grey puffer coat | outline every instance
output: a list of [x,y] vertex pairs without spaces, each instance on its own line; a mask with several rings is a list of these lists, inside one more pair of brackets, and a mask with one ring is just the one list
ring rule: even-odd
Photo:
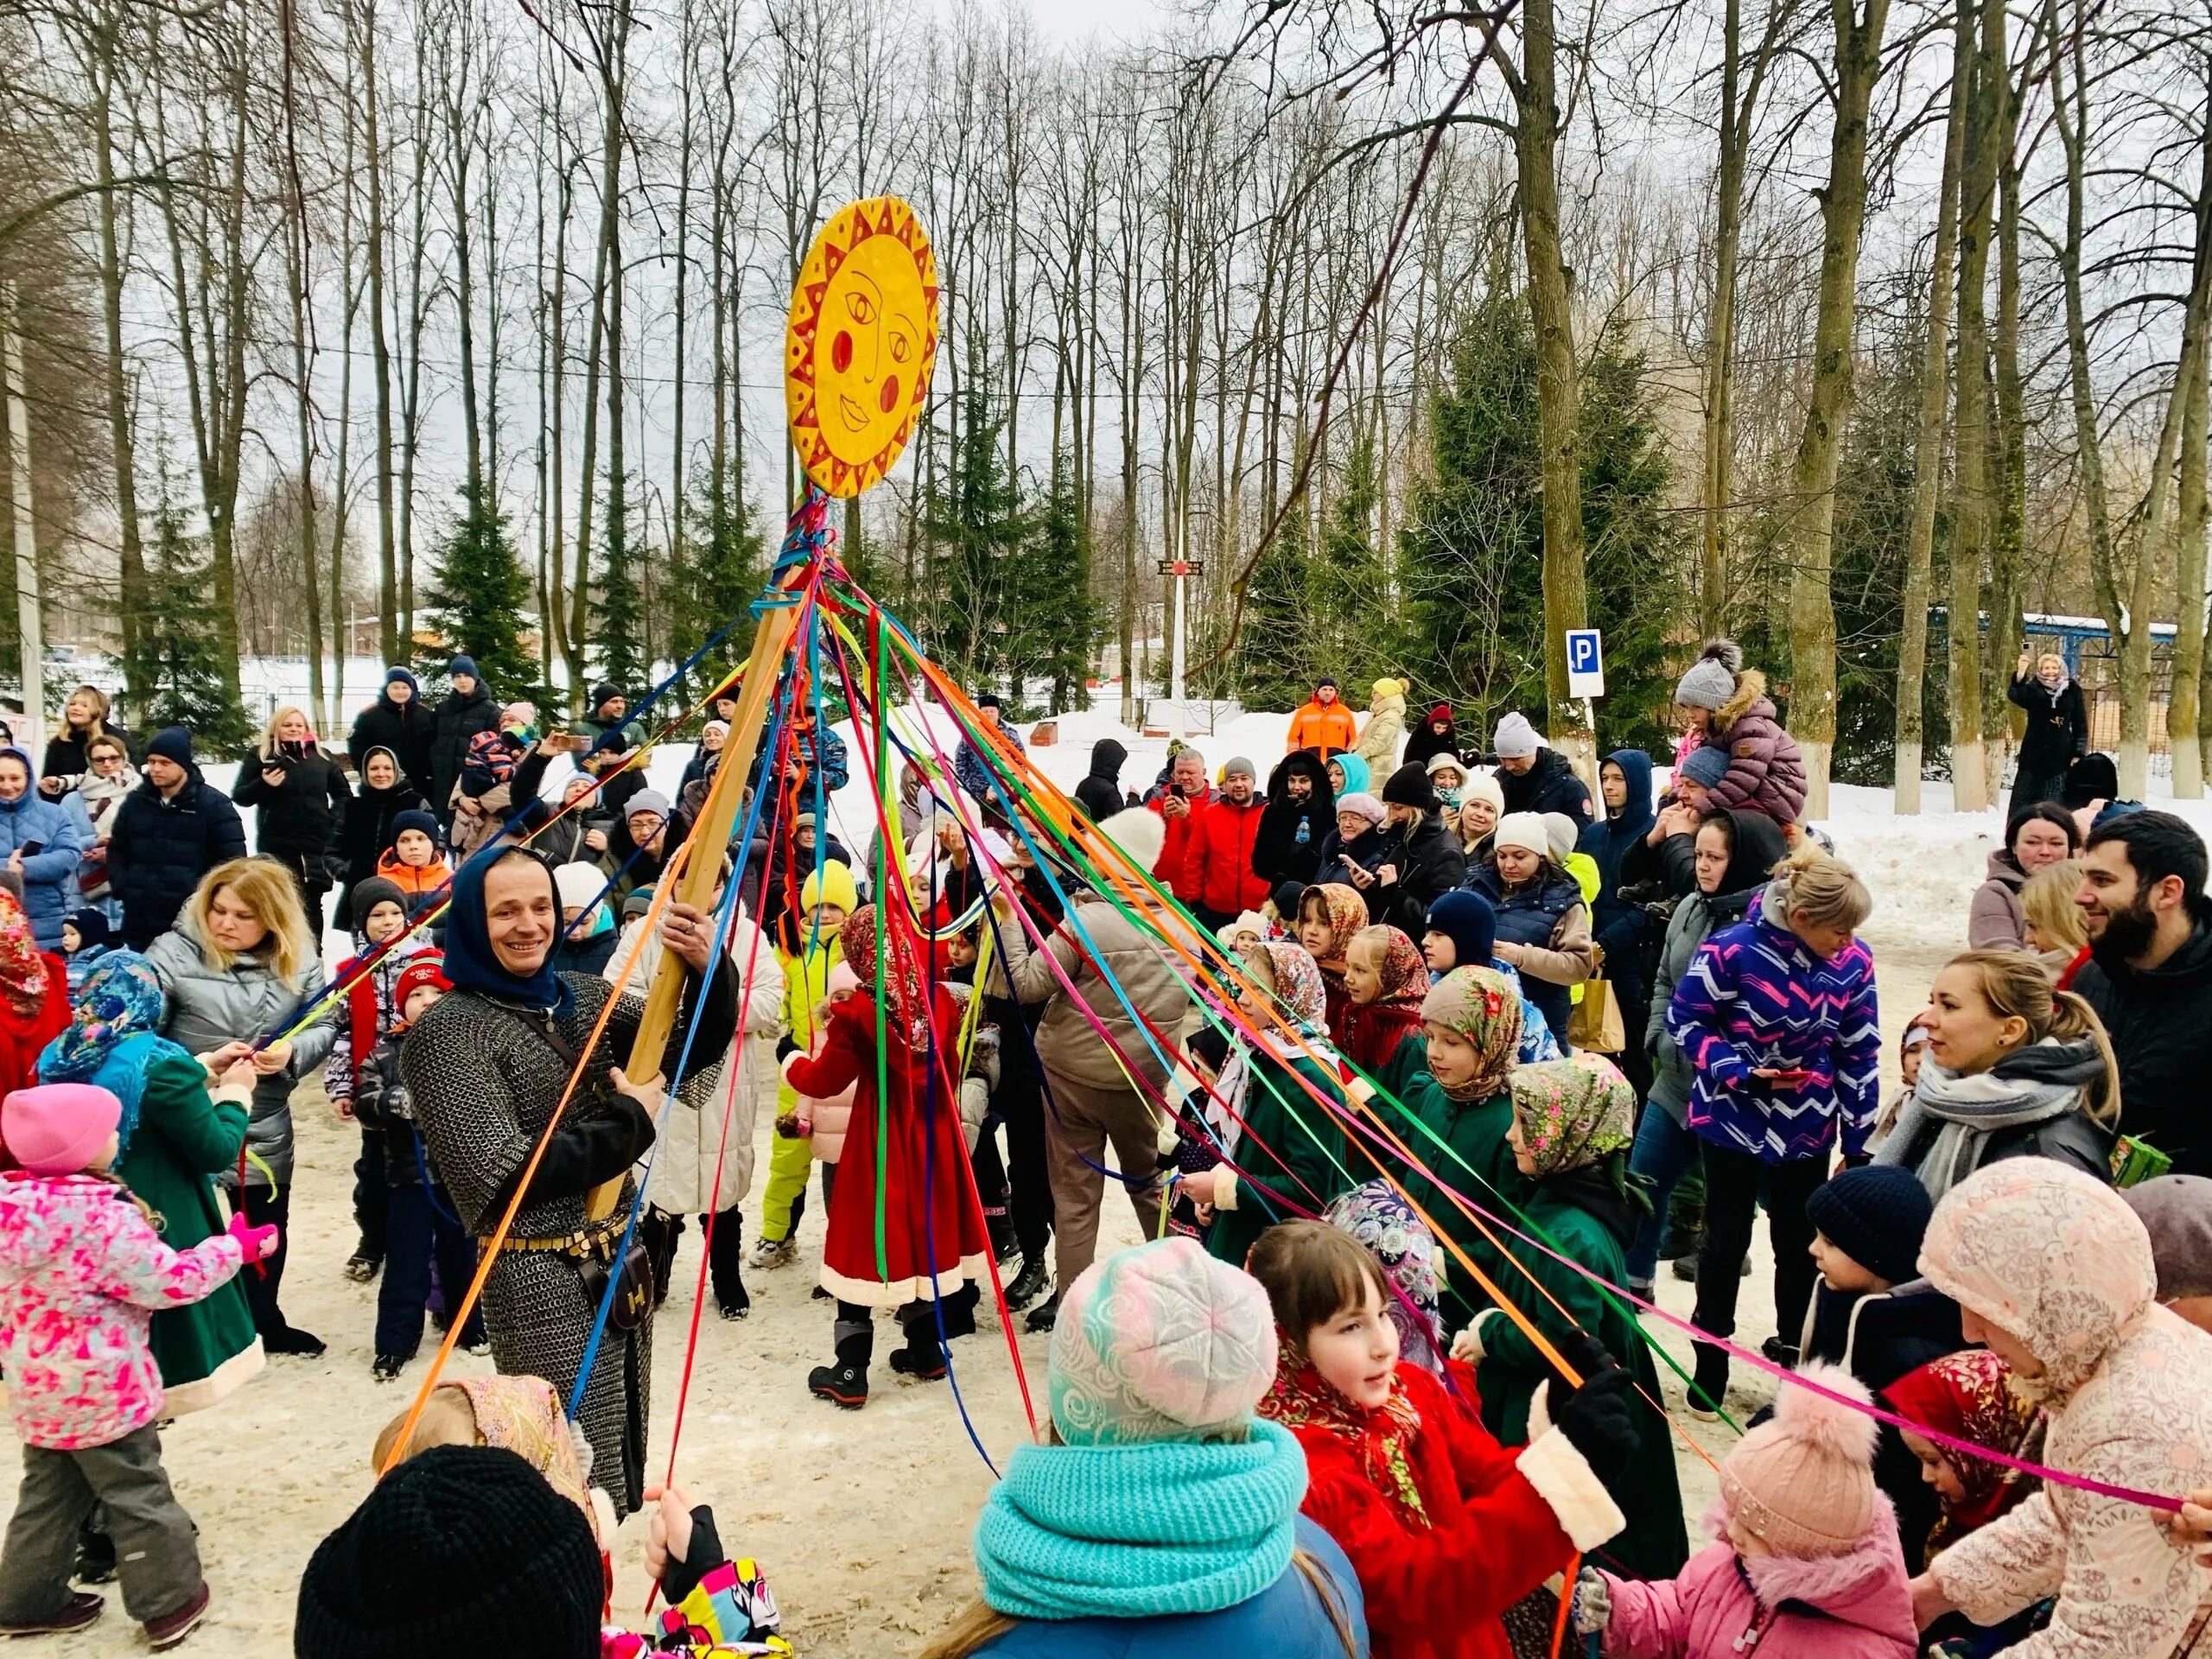
[[[197,1056],[232,1040],[257,1042],[276,1034],[302,1004],[321,995],[326,981],[320,963],[310,964],[298,986],[288,986],[258,957],[238,957],[226,972],[213,968],[188,916],[180,918],[176,929],[156,938],[144,953],[161,981],[167,1005],[162,1034]],[[297,1082],[323,1065],[336,1039],[334,1019],[328,1015],[294,1037],[286,1070],[256,1082],[247,1135],[247,1185],[266,1187],[271,1179],[289,1190],[294,1163],[294,1128],[289,1102]]]

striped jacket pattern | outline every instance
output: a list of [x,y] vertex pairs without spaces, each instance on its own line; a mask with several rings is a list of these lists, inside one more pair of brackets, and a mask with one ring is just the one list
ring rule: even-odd
[[[1816,1156],[1829,1148],[1839,1125],[1846,1156],[1862,1154],[1877,1115],[1880,1044],[1873,960],[1864,943],[1855,940],[1831,959],[1818,958],[1792,932],[1757,917],[1714,933],[1699,948],[1676,986],[1666,1026],[1695,1073],[1685,1121],[1701,1138],[1741,1150],[1769,1164]],[[1795,1080],[1756,1077],[1758,1068],[1802,1071]]]

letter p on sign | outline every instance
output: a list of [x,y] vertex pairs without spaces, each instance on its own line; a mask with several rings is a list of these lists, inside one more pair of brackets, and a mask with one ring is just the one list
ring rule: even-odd
[[1596,629],[1567,630],[1565,639],[1568,677],[1568,696],[1579,699],[1596,698],[1605,695],[1600,631]]

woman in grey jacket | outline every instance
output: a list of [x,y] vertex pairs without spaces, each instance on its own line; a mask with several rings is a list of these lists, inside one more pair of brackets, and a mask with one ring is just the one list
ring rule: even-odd
[[1674,1185],[1698,1159],[1696,1135],[1685,1126],[1693,1067],[1666,1031],[1666,1016],[1675,985],[1707,936],[1743,919],[1751,897],[1764,887],[1772,866],[1788,855],[1788,847],[1773,819],[1755,811],[1715,810],[1703,817],[1694,837],[1695,886],[1676,906],[1669,922],[1655,976],[1644,1043],[1654,1065],[1654,1077],[1630,1158],[1629,1168],[1653,1183],[1651,1212],[1644,1217],[1626,1257],[1630,1289],[1647,1295],[1656,1274],[1659,1241]]
[[278,1226],[280,1247],[265,1262],[266,1274],[242,1278],[264,1349],[270,1354],[320,1356],[325,1345],[318,1338],[289,1325],[277,1303],[289,1236],[289,1211],[294,1164],[294,1134],[289,1099],[297,1081],[321,1065],[334,1042],[335,1027],[327,1018],[289,1039],[253,1047],[282,1032],[302,1004],[319,997],[325,982],[315,944],[289,871],[271,859],[230,860],[203,876],[172,931],[157,938],[144,954],[160,978],[167,1005],[163,1034],[193,1053],[213,1056],[216,1071],[249,1053],[257,1073],[246,1141],[243,1209],[253,1224]]

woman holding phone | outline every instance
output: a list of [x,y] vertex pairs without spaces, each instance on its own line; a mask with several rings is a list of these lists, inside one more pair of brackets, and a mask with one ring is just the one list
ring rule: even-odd
[[292,875],[307,916],[318,939],[323,925],[322,903],[331,887],[329,859],[339,844],[338,824],[352,791],[338,763],[320,750],[305,711],[293,706],[275,709],[256,749],[242,762],[232,797],[236,804],[257,808],[257,849],[261,855],[283,864]]
[[[1869,893],[1850,868],[1809,842],[1779,864],[1745,921],[1717,931],[1699,948],[1673,992],[1665,1027],[1694,1071],[1686,1125],[1698,1137],[1707,1184],[1706,1236],[1698,1264],[1695,1325],[1720,1338],[1733,1335],[1740,1266],[1748,1249],[1756,1206],[1765,1204],[1774,1251],[1777,1330],[1802,1330],[1815,1274],[1806,1199],[1826,1180],[1839,1135],[1847,1165],[1870,1160],[1866,1143],[1878,1114],[1878,1025],[1872,955],[1854,933],[1872,911]],[[1700,1343],[1692,1408],[1704,1415],[1721,1404],[1729,1370],[1726,1350]],[[1796,1351],[1777,1336],[1765,1346],[1770,1359],[1794,1367]]]

